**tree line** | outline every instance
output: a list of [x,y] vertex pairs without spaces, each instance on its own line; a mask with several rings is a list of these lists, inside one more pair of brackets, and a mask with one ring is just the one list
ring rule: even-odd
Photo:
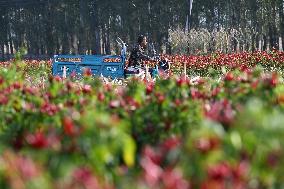
[[210,32],[218,31],[222,29],[229,30],[234,29],[245,32],[249,32],[251,36],[249,39],[252,45],[248,50],[256,50],[261,46],[264,50],[273,47],[279,49],[283,49],[284,35],[284,0],[213,0],[193,1],[192,10],[190,12],[190,0],[113,0],[3,0],[0,3],[0,52],[2,56],[5,54],[13,54],[22,47],[26,48],[29,54],[43,55],[64,54],[106,54],[117,53],[119,48],[116,42],[116,38],[119,37],[129,44],[135,44],[138,34],[146,34],[151,42],[154,42],[159,51],[164,46],[167,53],[171,53],[170,32],[178,28],[185,32],[190,32],[190,29],[205,29]]

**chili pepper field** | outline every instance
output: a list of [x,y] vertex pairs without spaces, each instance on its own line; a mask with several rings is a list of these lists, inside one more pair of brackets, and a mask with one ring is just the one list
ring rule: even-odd
[[274,50],[270,52],[264,52],[225,54],[218,53],[196,56],[174,55],[162,55],[172,62],[170,75],[162,75],[154,81],[139,80],[134,78],[125,80],[123,85],[117,85],[110,82],[103,82],[101,78],[94,78],[86,71],[82,79],[51,77],[51,62],[34,60],[17,60],[0,63],[0,188],[31,189],[36,188],[81,189],[187,189],[191,188],[214,189],[230,188],[235,189],[256,189],[269,188],[273,189],[284,188],[284,85],[283,81],[284,61],[284,53]]

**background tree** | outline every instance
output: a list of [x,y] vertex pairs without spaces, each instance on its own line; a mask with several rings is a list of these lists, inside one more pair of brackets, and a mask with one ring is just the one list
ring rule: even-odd
[[2,59],[7,55],[12,54],[24,45],[28,49],[28,54],[41,55],[51,55],[60,53],[69,54],[103,54],[118,53],[119,48],[114,40],[119,37],[126,41],[130,46],[135,43],[138,34],[147,34],[151,42],[155,42],[156,47],[160,50],[170,52],[169,39],[169,33],[170,29],[182,28],[186,32],[190,32],[185,28],[190,26],[191,29],[205,29],[212,33],[224,29],[229,32],[232,29],[238,30],[244,37],[242,44],[236,40],[234,49],[249,50],[268,50],[273,47],[283,50],[284,26],[284,5],[283,0],[213,0],[193,1],[192,15],[189,17],[189,5],[190,0],[170,0],[166,1],[160,0],[122,0],[120,1],[112,0],[2,0],[0,3],[0,21],[1,25],[0,32],[0,51]]

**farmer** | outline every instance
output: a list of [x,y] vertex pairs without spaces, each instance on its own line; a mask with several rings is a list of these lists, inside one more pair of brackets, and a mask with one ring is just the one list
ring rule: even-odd
[[144,68],[145,66],[143,62],[143,61],[147,60],[151,60],[153,59],[149,56],[145,54],[145,51],[147,47],[147,37],[143,35],[140,35],[137,40],[138,44],[135,46],[131,52],[130,56],[129,61],[128,67],[139,67]]
[[[146,54],[145,51],[147,47],[147,37],[142,35],[141,34],[138,38],[137,42],[138,42],[136,46],[133,49],[130,54],[129,61],[128,65],[125,71],[126,78],[129,75],[136,75],[141,76],[145,75],[147,78],[150,73],[150,77],[156,77],[157,74],[158,76],[158,71],[159,71],[158,67],[162,69],[164,72],[167,68],[164,66],[169,64],[168,63],[160,60],[159,57],[154,57],[156,56],[151,57]],[[147,68],[143,61],[146,61],[149,60],[155,61],[159,64],[152,68]]]

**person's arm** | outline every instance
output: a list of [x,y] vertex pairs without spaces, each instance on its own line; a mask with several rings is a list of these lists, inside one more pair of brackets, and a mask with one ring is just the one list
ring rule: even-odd
[[140,51],[139,52],[138,50],[137,55],[139,58],[140,59],[145,60],[149,60],[153,59],[149,56],[145,54]]
[[137,50],[137,55],[139,59],[146,60],[152,60],[152,57],[149,56],[144,53],[143,50],[142,51],[139,47]]

